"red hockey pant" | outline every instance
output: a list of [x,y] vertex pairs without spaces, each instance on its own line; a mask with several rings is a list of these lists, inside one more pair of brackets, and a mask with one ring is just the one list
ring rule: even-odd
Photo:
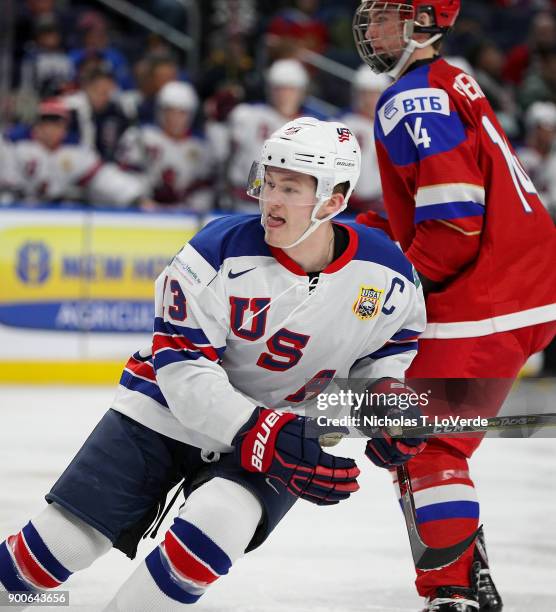
[[[483,438],[455,438],[430,439],[424,452],[411,460],[408,464],[416,499],[419,527],[425,544],[436,547],[444,547],[455,543],[470,534],[478,527],[479,519],[478,512],[479,508],[467,462]],[[499,378],[512,379],[516,377],[529,356],[544,349],[556,335],[556,321],[504,332],[473,338],[449,339],[427,339],[419,341],[419,351],[407,373],[408,378]],[[416,587],[421,596],[432,596],[436,587],[445,585],[460,586],[469,586],[473,553],[472,547],[455,563],[443,569],[425,572],[417,570]],[[497,413],[504,398],[500,397],[492,407],[492,415]]]

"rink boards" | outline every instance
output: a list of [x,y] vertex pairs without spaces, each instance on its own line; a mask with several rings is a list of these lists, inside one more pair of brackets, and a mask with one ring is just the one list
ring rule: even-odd
[[112,383],[117,380],[123,362],[129,354],[150,343],[153,315],[153,281],[172,257],[208,220],[192,214],[151,214],[123,211],[107,211],[81,207],[67,208],[11,208],[0,210],[0,369],[0,382]]

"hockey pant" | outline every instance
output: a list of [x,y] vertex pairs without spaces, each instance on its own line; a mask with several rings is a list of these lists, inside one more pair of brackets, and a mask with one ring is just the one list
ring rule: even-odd
[[[419,530],[425,543],[433,547],[447,547],[465,538],[479,527],[479,505],[467,461],[481,442],[482,437],[444,438],[430,439],[425,451],[407,463],[413,486]],[[556,321],[480,337],[451,339],[425,339],[419,341],[419,351],[407,373],[407,378],[473,378],[506,379],[509,384],[516,377],[529,356],[544,349],[556,334]],[[424,572],[417,569],[416,587],[421,596],[430,596],[438,586],[471,586],[472,546],[458,561],[442,569]],[[502,382],[500,388],[506,388],[494,398],[486,416],[494,416],[499,410],[511,385]]]

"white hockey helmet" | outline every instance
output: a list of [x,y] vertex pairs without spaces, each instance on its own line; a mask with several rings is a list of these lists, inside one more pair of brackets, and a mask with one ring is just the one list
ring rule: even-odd
[[[358,141],[346,125],[333,121],[323,121],[310,117],[302,117],[289,122],[275,132],[264,142],[259,163],[254,161],[249,177],[247,194],[259,200],[261,209],[265,198],[264,189],[264,177],[267,166],[307,174],[315,178],[317,183],[313,201],[300,203],[301,206],[313,206],[309,225],[297,240],[284,248],[290,248],[297,245],[315,231],[320,224],[331,219],[345,209],[358,180],[361,166],[361,154]],[[334,187],[345,182],[349,183],[341,209],[319,220],[317,215],[322,205],[332,197]]]
[[357,70],[353,82],[354,89],[357,91],[364,91],[383,92],[393,81],[385,74],[377,74],[366,64],[362,64]]
[[196,112],[198,105],[198,97],[193,86],[187,83],[176,81],[172,81],[162,87],[157,96],[157,104],[159,108],[174,108],[186,111],[192,114]]
[[540,126],[548,129],[552,129],[556,128],[556,106],[554,103],[550,102],[537,101],[530,106],[525,115],[525,124],[528,131]]
[[303,89],[307,87],[309,79],[307,72],[301,63],[294,59],[282,59],[273,63],[267,73],[267,82],[269,86],[288,86]]

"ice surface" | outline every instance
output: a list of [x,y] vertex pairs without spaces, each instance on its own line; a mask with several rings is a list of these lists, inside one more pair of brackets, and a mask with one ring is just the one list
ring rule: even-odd
[[[206,612],[278,612],[418,612],[421,604],[413,589],[413,572],[402,515],[394,498],[389,474],[371,465],[362,455],[361,440],[346,440],[334,451],[359,458],[362,490],[349,501],[332,508],[320,508],[305,502],[299,502],[262,547],[234,565],[230,574],[216,583],[194,609]],[[482,513],[495,579],[505,600],[505,612],[554,612],[556,608],[556,439],[510,439],[487,439],[470,462],[482,505]],[[42,498],[110,404],[114,389],[77,387],[0,387],[0,540],[19,529],[44,506]],[[65,610],[99,611],[152,546],[152,540],[141,545],[138,559],[132,562],[115,550],[97,561],[91,568],[73,576],[68,583],[71,605]]]

